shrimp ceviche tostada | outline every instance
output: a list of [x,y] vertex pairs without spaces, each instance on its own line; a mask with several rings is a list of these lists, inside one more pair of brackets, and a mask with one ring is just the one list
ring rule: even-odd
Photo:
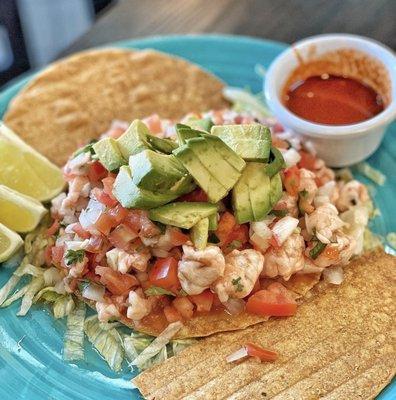
[[[29,292],[28,300],[22,303],[21,315],[25,314],[34,301],[43,300],[54,303],[54,313],[58,318],[69,314],[65,345],[66,359],[80,358],[85,313],[82,300],[98,312],[85,323],[86,334],[114,369],[119,369],[120,363],[102,335],[114,331],[111,321],[119,321],[139,332],[155,336],[165,335],[164,345],[172,338],[203,337],[215,332],[239,329],[275,316],[287,317],[296,314],[299,301],[322,277],[335,285],[343,281],[343,268],[353,257],[362,253],[366,229],[372,208],[366,187],[347,173],[335,174],[315,154],[308,142],[304,144],[272,118],[233,108],[188,115],[179,122],[159,118],[157,114],[131,123],[116,120],[101,138],[82,147],[71,156],[63,169],[68,188],[51,201],[50,220],[25,240],[26,258],[20,267],[19,276],[28,268],[33,279],[20,294],[12,296],[4,306]],[[150,344],[143,336],[140,344],[140,350]],[[118,343],[114,333],[111,343]]]

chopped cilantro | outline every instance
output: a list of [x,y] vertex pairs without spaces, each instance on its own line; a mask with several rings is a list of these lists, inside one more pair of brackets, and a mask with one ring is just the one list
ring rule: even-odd
[[236,287],[236,291],[239,292],[243,291],[244,287],[242,283],[241,285],[241,277],[237,277],[239,278],[236,278],[232,280],[232,284]]
[[319,241],[317,241],[316,245],[311,249],[309,253],[311,258],[314,259],[315,259],[322,253],[326,246],[326,244]]
[[174,296],[176,295],[172,292],[160,287],[156,286],[152,286],[145,290],[145,294],[148,296],[167,295]]
[[81,262],[84,260],[85,252],[85,250],[81,249],[79,250],[67,250],[65,257],[65,262],[67,266]]
[[305,189],[303,189],[303,190],[299,192],[300,197],[304,198],[305,199],[308,195],[308,191]]
[[83,153],[89,152],[92,155],[96,154],[95,153],[93,146],[97,141],[96,139],[92,139],[89,143],[77,150],[73,155],[73,157],[75,157]]

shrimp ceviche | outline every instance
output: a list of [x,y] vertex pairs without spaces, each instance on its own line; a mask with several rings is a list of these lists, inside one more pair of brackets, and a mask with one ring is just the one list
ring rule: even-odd
[[69,160],[63,170],[69,189],[52,200],[51,214],[52,224],[48,231],[49,238],[45,253],[47,267],[55,267],[61,279],[57,287],[62,292],[77,293],[96,307],[99,321],[120,320],[136,327],[151,325],[160,332],[169,324],[178,321],[184,322],[199,315],[217,312],[238,313],[245,312],[262,316],[289,316],[296,312],[297,306],[293,294],[284,285],[294,274],[321,273],[332,283],[339,284],[342,280],[342,269],[352,257],[362,252],[364,231],[367,226],[371,203],[365,186],[355,180],[337,180],[334,172],[305,145],[271,118],[258,118],[248,113],[224,110],[186,116],[179,124],[153,116],[128,124],[117,120],[100,140],[79,149]]

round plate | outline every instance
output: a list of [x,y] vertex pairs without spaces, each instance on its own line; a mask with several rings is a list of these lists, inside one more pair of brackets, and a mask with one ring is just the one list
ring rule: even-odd
[[[76,365],[68,364],[62,361],[63,336],[65,328],[65,320],[56,320],[44,309],[36,306],[23,318],[15,316],[20,304],[15,304],[9,308],[0,310],[0,399],[59,400],[108,399],[127,400],[141,398],[137,390],[131,390],[130,380],[133,375],[126,370],[121,374],[114,374],[88,343],[86,345],[86,361]],[[183,57],[208,69],[232,86],[248,87],[254,92],[262,91],[262,79],[255,72],[255,65],[260,64],[266,68],[270,63],[287,45],[280,43],[237,36],[199,35],[197,36],[180,36],[158,37],[120,42],[110,46],[133,48],[152,48]],[[385,186],[375,188],[375,202],[383,214],[372,222],[374,231],[383,235],[391,231],[396,231],[396,220],[394,216],[394,201],[396,182],[396,123],[389,130],[381,147],[368,161],[374,167],[382,171],[388,178]],[[30,78],[28,77],[19,81],[0,94],[0,115],[3,115],[8,103]],[[396,397],[396,382],[384,390],[378,399],[387,400]],[[12,272],[3,268],[0,272],[0,286],[6,282]]]

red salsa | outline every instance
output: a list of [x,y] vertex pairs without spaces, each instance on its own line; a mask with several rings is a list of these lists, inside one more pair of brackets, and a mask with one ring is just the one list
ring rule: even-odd
[[295,114],[307,120],[318,123],[332,125],[343,125],[352,124],[364,121],[373,117],[381,112],[384,108],[381,96],[374,90],[370,87],[354,79],[326,74],[310,77],[305,80],[296,82],[285,90],[284,101],[287,108]]

